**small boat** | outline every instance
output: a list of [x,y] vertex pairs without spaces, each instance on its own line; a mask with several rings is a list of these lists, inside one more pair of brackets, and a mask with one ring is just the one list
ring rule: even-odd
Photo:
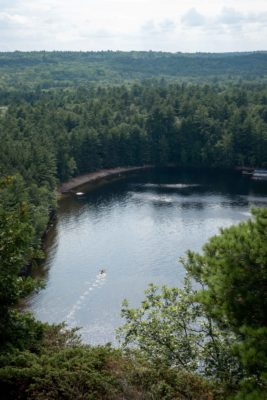
[[105,269],[101,269],[100,271],[100,275],[104,275],[106,273]]
[[82,192],[76,192],[77,197],[78,196],[81,196],[85,194]]
[[267,170],[265,169],[256,169],[253,174],[252,177],[252,179],[259,180],[267,180]]

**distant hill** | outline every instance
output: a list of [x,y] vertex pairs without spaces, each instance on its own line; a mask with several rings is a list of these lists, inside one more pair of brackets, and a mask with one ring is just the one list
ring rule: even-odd
[[67,87],[87,84],[91,82],[118,83],[155,78],[159,79],[164,78],[169,81],[184,81],[203,82],[223,80],[234,81],[238,79],[247,80],[266,80],[267,74],[267,51],[239,53],[202,53],[188,54],[184,53],[144,52],[134,51],[130,52],[112,51],[88,52],[62,52],[58,51],[52,52],[41,51],[37,52],[17,52],[0,52],[0,88],[34,87],[38,86],[42,89],[54,87]]

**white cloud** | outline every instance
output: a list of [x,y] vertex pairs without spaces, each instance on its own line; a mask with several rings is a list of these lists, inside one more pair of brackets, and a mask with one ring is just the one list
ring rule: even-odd
[[0,0],[0,50],[35,50],[42,49],[99,50],[103,49],[146,50],[150,49],[172,51],[234,51],[266,49],[267,25],[267,7],[266,0],[234,0],[213,0],[188,0],[184,2],[174,0],[109,0]]
[[200,26],[205,25],[206,21],[206,20],[205,16],[198,12],[195,8],[192,8],[184,14],[181,19],[182,23],[189,26]]
[[244,13],[233,8],[224,7],[219,13],[211,16],[206,16],[202,14],[194,8],[191,9],[182,16],[181,20],[183,24],[193,27],[201,27],[204,29],[209,29],[213,26],[223,25],[228,26],[236,25],[240,25],[244,26],[250,24],[256,24],[261,25],[267,23],[267,11],[265,12],[256,13],[254,12]]
[[220,14],[215,18],[215,22],[222,24],[230,25],[233,24],[240,24],[240,23],[245,21],[245,15],[239,11],[235,10],[237,9],[229,8],[224,8]]
[[29,20],[26,16],[15,14],[11,14],[4,12],[0,12],[0,22],[1,24],[12,25],[26,25],[29,21]]
[[229,8],[225,7],[215,20],[218,23],[228,25],[245,24],[243,25],[252,24],[263,24],[267,23],[267,11],[261,12],[256,13],[256,12],[243,13],[232,8]]

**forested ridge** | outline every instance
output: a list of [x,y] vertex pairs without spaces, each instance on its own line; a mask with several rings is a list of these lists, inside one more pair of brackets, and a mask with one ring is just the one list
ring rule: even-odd
[[[39,284],[26,273],[29,264],[33,270],[42,257],[41,244],[51,211],[56,208],[56,190],[59,183],[79,174],[109,167],[141,165],[226,168],[267,166],[267,90],[264,78],[266,71],[266,53],[249,53],[218,55],[174,55],[166,53],[101,53],[38,52],[28,53],[0,53],[0,140],[0,302],[0,389],[6,399],[189,399],[229,399],[264,400],[266,396],[266,336],[265,297],[267,250],[266,237],[267,218],[266,210],[256,211],[254,220],[223,231],[205,247],[203,256],[189,252],[184,261],[188,274],[183,290],[165,288],[160,292],[152,286],[140,308],[133,310],[125,303],[122,311],[127,323],[118,333],[126,350],[114,349],[109,346],[94,348],[82,345],[74,332],[69,332],[62,326],[51,326],[37,322],[29,313],[19,313],[17,306],[20,300],[33,290],[37,290]],[[162,69],[175,80],[178,75],[190,77],[186,82],[171,82],[167,79],[131,82],[146,77],[166,77]],[[210,81],[211,69],[222,78],[220,82],[192,83],[193,75],[200,82],[203,74]],[[88,74],[82,75],[83,68],[87,67],[94,62],[92,81],[99,75],[99,85],[89,83]],[[250,78],[257,74],[258,82],[243,82],[225,76],[229,73],[237,77]],[[192,289],[192,279],[197,280],[203,290]],[[100,58],[105,72],[96,69]],[[120,67],[125,83],[119,84]],[[131,343],[138,345],[135,351],[131,350]],[[177,74],[177,62],[183,67]]]
[[93,82],[98,82],[104,84],[119,84],[123,81],[130,82],[154,78],[164,78],[170,81],[180,80],[197,82],[202,83],[217,80],[235,81],[240,78],[247,81],[266,80],[267,68],[267,55],[266,51],[235,53],[185,53],[151,52],[134,51],[130,52],[114,51],[84,52],[59,51],[49,52],[44,51],[36,52],[18,52],[0,52],[0,87],[9,91],[11,87],[15,90],[23,88],[37,87],[44,89],[59,87],[68,87],[80,85],[87,85]]

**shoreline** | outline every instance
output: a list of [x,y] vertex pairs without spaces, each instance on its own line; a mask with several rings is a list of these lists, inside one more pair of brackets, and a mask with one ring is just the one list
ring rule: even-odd
[[[116,177],[129,172],[141,170],[146,170],[155,167],[152,165],[143,165],[145,166],[125,167],[120,167],[108,169],[102,169],[97,171],[79,175],[61,184],[57,189],[58,201],[60,201],[66,195],[73,193],[75,193],[78,188],[86,185],[91,183],[96,184],[103,180],[107,179],[111,177]],[[52,227],[53,227],[57,217],[57,211],[52,209],[47,226],[41,238],[41,248],[45,251],[45,243]],[[28,264],[23,267],[21,273],[26,276],[32,275],[32,269],[33,259]],[[23,298],[19,305],[19,309],[27,309],[27,298],[31,296],[32,292],[25,298]],[[38,262],[38,271],[43,261]]]
[[[96,171],[82,174],[76,176],[65,182],[61,183],[57,190],[59,197],[73,193],[79,188],[86,185],[95,184],[110,178],[119,176],[126,173],[134,171],[152,169],[157,167],[154,165],[142,165],[144,166],[123,167],[119,167],[103,169],[100,169]],[[230,170],[240,172],[244,170],[250,170],[253,168],[247,167],[216,167],[212,167],[209,169]],[[179,167],[175,164],[169,164],[165,167]],[[203,168],[205,169],[207,167],[202,167]]]
[[92,183],[96,183],[102,180],[102,179],[109,178],[113,176],[115,177],[125,173],[140,170],[153,168],[153,165],[143,165],[145,166],[133,167],[120,167],[109,169],[102,169],[97,171],[84,174],[76,176],[77,177],[72,178],[68,181],[61,184],[58,189],[58,194],[61,195],[72,193],[74,189],[76,189],[84,185]]

